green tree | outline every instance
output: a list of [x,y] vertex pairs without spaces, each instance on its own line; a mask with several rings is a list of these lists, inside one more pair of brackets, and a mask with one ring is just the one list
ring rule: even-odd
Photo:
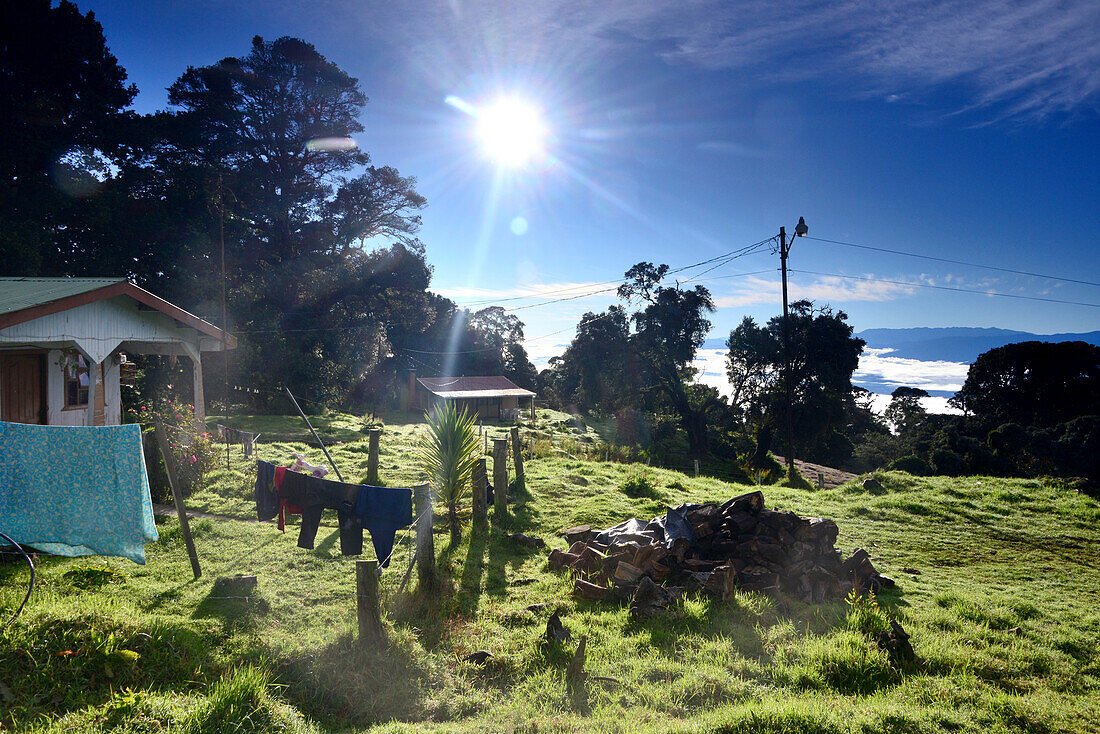
[[706,314],[715,309],[708,289],[698,285],[688,290],[660,285],[669,267],[641,261],[625,273],[625,283],[619,287],[618,294],[621,299],[640,302],[642,308],[630,316],[636,328],[630,340],[630,346],[643,379],[670,404],[687,436],[690,454],[696,458],[703,458],[708,453],[707,434],[707,415],[710,410],[727,407],[721,399],[711,394],[693,402],[690,382],[696,371],[691,365],[711,326]]
[[[191,245],[175,247],[172,273],[191,291],[184,303],[219,321],[219,278],[194,279],[194,274],[212,270],[224,231],[231,328],[241,333],[236,382],[260,390],[249,393],[261,408],[277,395],[279,382],[290,383],[320,407],[346,401],[351,394],[383,395],[387,389],[372,378],[376,369],[394,375],[394,346],[410,344],[410,334],[432,329],[439,314],[426,290],[431,278],[417,234],[425,201],[414,189],[415,181],[388,167],[376,167],[350,137],[363,129],[357,117],[366,100],[356,80],[300,39],[282,38],[269,42],[256,36],[248,55],[188,69],[169,89],[169,100],[178,110],[144,119],[149,140],[131,176],[138,181],[144,171],[154,172],[150,186],[136,198],[156,213],[143,246],[155,250],[174,223],[197,231]],[[166,189],[175,205],[174,211],[163,208]],[[176,212],[193,219],[181,223]]]
[[[269,43],[257,36],[247,57],[225,59],[208,67],[190,67],[169,89],[169,101],[182,110],[173,115],[174,129],[164,151],[193,165],[205,167],[233,193],[233,213],[247,224],[243,245],[251,262],[277,263],[298,260],[304,256],[342,251],[379,235],[418,250],[419,211],[426,203],[413,189],[414,179],[400,177],[394,169],[371,167],[369,155],[352,142],[350,136],[364,130],[357,117],[367,101],[357,81],[302,40],[284,37]],[[363,167],[364,172],[348,180],[344,174]]]
[[611,306],[606,312],[599,314],[585,313],[578,324],[576,334],[569,346],[554,366],[555,388],[562,407],[571,406],[583,412],[611,412],[628,403],[637,395],[634,374],[631,365],[630,325],[626,310],[621,306]]
[[970,367],[964,385],[949,402],[986,425],[995,426],[1005,423],[1015,423],[1025,427],[1049,427],[1081,416],[1100,415],[1100,347],[1083,342],[1052,343],[1029,341],[999,347],[981,354]]
[[[852,336],[853,331],[843,310],[835,312],[828,306],[818,307],[806,299],[790,304],[789,315],[792,398],[792,420],[794,427],[795,455],[826,463],[841,464],[851,455],[852,443],[841,435],[853,408],[853,388],[850,381],[865,342]],[[728,340],[729,354],[727,365],[729,381],[738,388],[738,409],[749,423],[771,422],[776,428],[774,436],[785,444],[786,430],[778,430],[785,420],[786,398],[784,379],[783,318],[776,315],[763,328],[748,317],[732,331]]]
[[922,398],[928,398],[929,394],[923,389],[904,386],[900,386],[891,393],[891,400],[884,413],[886,420],[892,424],[896,432],[901,435],[907,435],[923,422],[927,415],[927,411],[920,402]]
[[53,7],[50,0],[11,0],[0,4],[0,103],[5,111],[0,116],[0,257],[5,275],[67,275],[73,264],[66,256],[98,210],[96,194],[121,152],[121,123],[137,90],[126,82],[126,73],[107,48],[102,28],[93,13],[81,14],[74,3],[64,0]]

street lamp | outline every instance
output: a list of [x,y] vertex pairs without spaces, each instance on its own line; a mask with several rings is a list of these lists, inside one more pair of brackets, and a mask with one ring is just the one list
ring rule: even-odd
[[785,227],[780,227],[779,238],[781,261],[783,304],[783,334],[785,369],[784,379],[786,392],[787,414],[786,418],[787,430],[787,459],[788,477],[794,469],[793,458],[792,395],[791,375],[790,343],[788,318],[787,258],[795,236],[804,238],[808,233],[808,227],[805,222],[804,217],[800,217],[793,234],[788,242],[785,231]]

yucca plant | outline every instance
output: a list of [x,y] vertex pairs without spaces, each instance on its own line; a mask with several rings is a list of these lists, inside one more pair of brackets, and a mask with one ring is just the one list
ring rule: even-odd
[[431,410],[426,416],[428,431],[419,438],[418,457],[421,468],[427,476],[437,505],[446,509],[452,545],[457,544],[461,539],[461,525],[470,512],[465,503],[469,495],[472,472],[479,454],[480,447],[474,429],[474,418],[466,413],[465,407],[460,413],[453,403],[448,402]]

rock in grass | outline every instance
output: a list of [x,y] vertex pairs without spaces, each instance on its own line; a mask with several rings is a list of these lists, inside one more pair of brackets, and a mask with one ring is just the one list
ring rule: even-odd
[[592,601],[605,601],[610,595],[610,591],[608,587],[595,584],[580,579],[576,579],[574,585],[573,595],[578,598],[585,599]]
[[546,548],[546,543],[542,538],[534,536],[527,535],[523,533],[515,532],[508,537],[517,544],[527,548],[535,549]]

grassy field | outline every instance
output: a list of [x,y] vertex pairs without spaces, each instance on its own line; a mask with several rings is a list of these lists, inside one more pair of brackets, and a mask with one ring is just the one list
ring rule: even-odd
[[[878,568],[899,583],[875,602],[811,604],[747,594],[723,601],[691,599],[665,618],[635,623],[622,605],[581,603],[570,598],[571,578],[548,570],[545,552],[524,550],[506,538],[514,530],[543,536],[552,547],[565,547],[560,530],[581,523],[607,527],[633,515],[648,518],[681,501],[724,499],[746,488],[660,469],[584,460],[595,434],[565,425],[566,415],[539,415],[535,460],[527,463],[527,489],[489,531],[470,533],[453,549],[440,526],[435,541],[446,590],[432,598],[396,589],[409,560],[408,540],[399,540],[393,566],[382,575],[382,597],[390,645],[369,651],[355,645],[354,562],[340,556],[334,522],[321,529],[313,552],[296,548],[296,526],[281,534],[269,523],[199,519],[192,526],[205,575],[193,582],[177,522],[163,519],[144,568],[115,558],[39,558],[38,586],[23,616],[0,633],[0,727],[15,731],[230,732],[415,731],[1028,732],[1100,732],[1100,504],[1055,482],[978,478],[951,479],[882,474],[882,490],[869,495],[858,482],[823,492],[764,487],[767,506],[836,519],[841,549],[868,548]],[[240,519],[253,518],[251,470],[237,448],[188,506]],[[322,462],[299,419],[260,417],[233,420],[233,426],[262,432],[259,457],[286,463],[295,451]],[[349,482],[365,477],[367,454],[361,419],[333,414],[314,421]],[[419,481],[412,456],[418,425],[387,416],[379,470],[383,483],[396,487]],[[867,632],[889,615],[909,630],[919,661],[909,669],[897,669],[875,647]],[[0,565],[0,613],[7,618],[25,593],[26,567],[10,561]],[[569,692],[564,673],[579,636],[588,635],[588,674],[615,678]],[[214,578],[237,573],[259,576],[256,597],[233,600],[214,588]],[[547,617],[556,608],[574,640],[557,649],[540,644]],[[460,660],[475,649],[493,653],[484,667]]]

